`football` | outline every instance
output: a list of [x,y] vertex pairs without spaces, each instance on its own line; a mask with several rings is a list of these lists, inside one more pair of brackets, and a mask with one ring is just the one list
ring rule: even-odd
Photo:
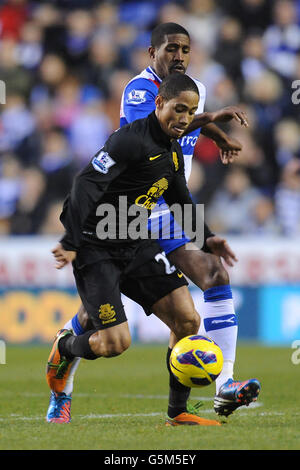
[[214,382],[221,372],[223,365],[223,355],[219,346],[213,341],[206,337],[198,335],[191,335],[180,340],[173,348],[170,358],[170,367],[173,374],[180,383],[188,387],[204,387]]

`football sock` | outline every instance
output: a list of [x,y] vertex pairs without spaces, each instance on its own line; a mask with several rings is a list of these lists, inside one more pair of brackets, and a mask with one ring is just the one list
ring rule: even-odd
[[189,397],[191,389],[183,385],[177,381],[171,371],[169,362],[171,353],[173,348],[168,348],[167,353],[166,360],[167,366],[169,373],[169,396],[168,411],[168,415],[170,418],[174,418],[181,413],[186,411],[187,401]]
[[90,336],[98,330],[90,330],[79,336],[67,335],[60,339],[58,346],[60,354],[70,360],[75,358],[80,357],[90,360],[95,360],[98,356],[93,353],[89,344],[89,340]]
[[63,328],[66,329],[72,329],[74,333],[74,335],[78,336],[83,334],[85,331],[82,327],[80,323],[78,318],[78,314],[76,314],[73,318],[66,323]]
[[210,338],[218,344],[222,351],[224,360],[223,370],[216,380],[216,393],[218,393],[220,386],[230,378],[233,378],[233,368],[235,360],[237,336],[238,328],[237,323],[237,319],[234,308],[231,289],[230,285],[223,285],[210,288],[204,291],[204,308],[201,314],[201,324],[199,333]]

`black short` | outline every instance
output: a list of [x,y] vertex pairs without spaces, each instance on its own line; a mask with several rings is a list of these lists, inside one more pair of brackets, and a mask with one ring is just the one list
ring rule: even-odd
[[125,295],[142,306],[147,315],[152,314],[151,309],[155,302],[176,289],[188,284],[181,272],[171,265],[169,261],[156,242],[144,244],[138,244],[128,247],[105,249],[85,246],[84,251],[73,264],[73,269],[78,292],[91,321],[96,329],[102,329],[111,327],[127,321],[121,298],[121,293]]

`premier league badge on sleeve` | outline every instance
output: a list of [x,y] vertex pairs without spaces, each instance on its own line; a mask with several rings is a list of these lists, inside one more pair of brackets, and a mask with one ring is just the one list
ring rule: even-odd
[[104,174],[108,173],[110,167],[114,165],[116,162],[112,159],[108,153],[101,150],[92,160],[92,164],[95,170],[100,172]]
[[145,94],[146,96],[146,90],[134,90],[134,89],[130,91],[128,95],[127,102],[129,104],[138,104],[142,103],[146,101]]

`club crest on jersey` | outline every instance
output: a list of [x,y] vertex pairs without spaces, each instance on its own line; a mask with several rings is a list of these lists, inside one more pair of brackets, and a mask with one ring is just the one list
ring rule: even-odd
[[101,151],[92,159],[92,164],[95,170],[100,172],[104,174],[108,174],[109,168],[115,164],[115,161],[111,158],[107,152]]
[[127,100],[127,103],[135,104],[139,104],[145,102],[146,100],[145,96],[146,94],[146,90],[136,90],[134,89],[129,92]]
[[178,171],[179,168],[178,157],[176,152],[172,152],[172,156],[175,169],[175,171]]
[[116,317],[115,319],[116,313],[113,305],[109,304],[104,304],[100,306],[99,311],[99,317],[101,320],[103,325],[104,324],[110,323],[116,321]]

